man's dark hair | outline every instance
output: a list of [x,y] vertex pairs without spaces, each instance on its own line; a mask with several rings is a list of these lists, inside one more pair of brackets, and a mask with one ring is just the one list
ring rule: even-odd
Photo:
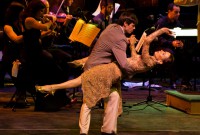
[[101,0],[100,6],[103,7],[101,6],[106,6],[110,3],[113,3],[113,0]]
[[136,25],[138,24],[138,20],[136,15],[134,13],[130,12],[123,12],[120,16],[117,22],[117,24],[121,25],[122,27],[125,21],[128,25],[130,24],[133,23]]
[[168,10],[173,10],[174,5],[175,6],[178,7],[180,6],[173,3],[170,3],[168,6]]

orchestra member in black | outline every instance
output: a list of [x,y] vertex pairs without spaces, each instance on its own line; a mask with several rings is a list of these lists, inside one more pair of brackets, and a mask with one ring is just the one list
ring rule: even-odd
[[[171,88],[176,88],[176,82],[178,78],[178,77],[182,77],[182,85],[188,86],[189,87],[191,85],[189,81],[190,79],[189,74],[188,70],[189,72],[188,66],[190,65],[189,62],[190,61],[185,48],[186,46],[182,40],[177,40],[176,38],[166,35],[161,35],[158,39],[158,46],[160,46],[172,49],[174,51],[175,55],[175,62],[171,65],[168,67],[170,71],[170,82]],[[162,17],[156,22],[155,27],[157,29],[159,29],[165,27],[172,29],[178,27],[183,28],[183,26],[180,22],[179,20],[180,12],[180,7],[177,5],[173,3],[170,3],[168,6],[168,11],[167,15]]]
[[[4,23],[3,31],[4,41],[2,63],[2,68],[1,72],[3,79],[6,73],[8,73],[11,77],[14,84],[16,88],[15,97],[14,97],[16,101],[15,106],[16,107],[21,107],[19,108],[26,107],[27,103],[26,100],[26,94],[27,86],[26,88],[23,81],[21,81],[22,77],[20,71],[21,59],[20,55],[22,46],[23,46],[23,27],[20,18],[20,14],[24,9],[25,6],[22,4],[18,2],[12,2],[7,9],[5,16]],[[9,103],[8,105],[10,106],[11,104]]]

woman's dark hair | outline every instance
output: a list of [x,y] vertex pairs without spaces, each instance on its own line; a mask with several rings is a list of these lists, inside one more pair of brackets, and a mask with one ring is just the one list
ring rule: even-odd
[[122,27],[125,21],[128,25],[130,24],[133,23],[136,25],[138,24],[138,20],[136,15],[134,13],[130,12],[123,12],[120,16],[117,22],[117,24],[121,25]]
[[171,54],[168,60],[169,61],[164,61],[166,62],[170,62],[170,63],[174,62],[175,58],[174,56],[174,52],[170,49],[168,48],[160,47],[155,50],[157,51],[162,50],[166,52],[169,52]]
[[42,1],[40,0],[34,0],[30,1],[25,9],[23,14],[22,15],[22,19],[25,19],[27,17],[35,17],[38,11],[40,11],[42,9],[46,8],[46,7]]
[[24,7],[25,6],[20,3],[16,2],[12,2],[8,7],[5,14],[4,24],[13,25],[13,23],[19,20],[20,13],[23,11]]

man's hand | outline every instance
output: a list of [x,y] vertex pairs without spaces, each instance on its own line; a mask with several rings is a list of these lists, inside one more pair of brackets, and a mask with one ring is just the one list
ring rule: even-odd
[[[184,45],[182,41],[178,40],[174,40],[172,43],[173,48],[174,47],[178,47],[182,48]],[[171,36],[174,36],[176,34],[168,28],[164,28],[166,27],[162,28],[161,29],[162,32],[167,34]]]
[[178,40],[174,40],[172,43],[173,47],[176,47],[174,48],[178,47],[182,48],[184,45],[182,41]]
[[138,39],[136,39],[135,35],[131,35],[129,39],[128,37],[128,40],[130,44],[131,45],[135,45],[138,41]]

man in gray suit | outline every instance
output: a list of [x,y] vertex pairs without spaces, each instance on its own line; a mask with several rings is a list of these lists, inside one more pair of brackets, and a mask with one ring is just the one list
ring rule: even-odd
[[[106,64],[110,63],[116,60],[118,64],[122,72],[129,76],[132,70],[129,65],[126,58],[126,49],[128,44],[132,44],[134,45],[137,41],[137,40],[133,35],[129,38],[126,37],[125,34],[130,34],[134,31],[135,27],[135,26],[138,22],[137,18],[134,13],[127,12],[123,12],[125,13],[122,13],[117,23],[108,25],[106,29],[102,32],[93,49],[84,67],[84,71],[86,71],[95,66],[102,64]],[[107,108],[106,106],[103,122],[102,128],[101,129],[102,135],[115,135],[117,132],[117,119],[118,115],[119,103],[120,96],[118,92],[114,91],[113,90],[108,97]],[[80,134],[83,135],[87,135],[88,133],[90,122],[91,112],[91,108],[88,107],[86,103],[83,102],[81,109],[79,122],[80,130]],[[102,93],[103,90],[99,89],[100,90],[95,92],[98,93]],[[88,98],[91,95],[87,95]],[[83,93],[86,94],[88,93]]]

